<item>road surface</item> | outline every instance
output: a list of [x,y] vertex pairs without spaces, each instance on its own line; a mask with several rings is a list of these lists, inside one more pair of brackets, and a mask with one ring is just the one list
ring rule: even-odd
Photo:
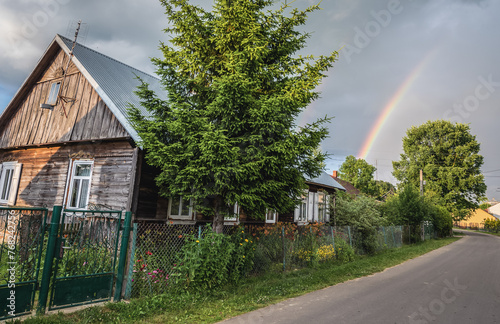
[[314,324],[329,323],[416,323],[420,324],[431,323],[472,323],[477,324],[500,323],[500,237],[468,232],[465,237],[449,245],[374,275],[353,280],[317,291],[221,322],[225,324],[248,323],[301,323]]

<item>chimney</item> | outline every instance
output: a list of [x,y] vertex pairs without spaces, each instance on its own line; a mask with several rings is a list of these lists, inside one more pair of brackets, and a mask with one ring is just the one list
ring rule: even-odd
[[333,171],[333,172],[332,176],[336,178],[337,178],[337,171]]

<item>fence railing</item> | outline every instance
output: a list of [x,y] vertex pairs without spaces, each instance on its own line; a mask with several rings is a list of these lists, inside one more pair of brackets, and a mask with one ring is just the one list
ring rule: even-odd
[[[417,238],[422,239],[428,239],[434,236],[432,228],[428,226],[416,228],[411,228],[407,226],[387,226],[376,229],[369,236],[359,229],[347,226],[343,227],[336,227],[318,224],[302,226],[289,223],[263,226],[247,225],[243,227],[233,226],[224,226],[224,233],[230,235],[236,231],[244,230],[246,235],[255,245],[253,268],[249,274],[254,275],[269,272],[284,271],[306,267],[312,264],[337,259],[348,261],[354,253],[361,254],[391,248],[401,247],[405,243],[416,242]],[[188,235],[201,236],[203,232],[203,225],[177,225],[165,223],[154,223],[140,222],[133,225],[132,246],[129,268],[129,279],[125,297],[133,297],[160,294],[173,285],[172,275],[179,261],[180,252]]]

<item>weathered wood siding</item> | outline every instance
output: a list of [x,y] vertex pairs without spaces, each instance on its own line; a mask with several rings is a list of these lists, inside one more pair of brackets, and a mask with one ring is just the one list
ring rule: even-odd
[[113,209],[126,209],[131,188],[131,177],[133,177],[133,157],[134,149],[127,141],[106,142],[87,144],[78,144],[49,147],[8,150],[0,151],[0,161],[16,161],[23,164],[18,192],[16,206],[33,206],[37,207],[59,205],[63,204],[70,163],[70,159],[86,158],[94,160],[90,191],[89,203],[106,205]]
[[120,138],[129,136],[128,134],[90,84],[74,65],[70,64],[67,77],[62,85],[62,95],[76,100],[63,105],[60,99],[53,110],[44,109],[40,108],[40,104],[45,103],[48,97],[52,82],[63,80],[61,68],[66,67],[68,57],[60,50],[43,74],[21,102],[4,128],[0,130],[0,148],[18,147],[32,145],[51,143],[60,143],[70,141],[95,140],[113,138]]

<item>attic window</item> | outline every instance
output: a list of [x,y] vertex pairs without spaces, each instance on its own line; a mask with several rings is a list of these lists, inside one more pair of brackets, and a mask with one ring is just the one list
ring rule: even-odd
[[48,99],[47,100],[46,104],[53,105],[54,105],[57,103],[57,99],[61,83],[60,80],[59,82],[55,82],[51,84],[51,87]]

